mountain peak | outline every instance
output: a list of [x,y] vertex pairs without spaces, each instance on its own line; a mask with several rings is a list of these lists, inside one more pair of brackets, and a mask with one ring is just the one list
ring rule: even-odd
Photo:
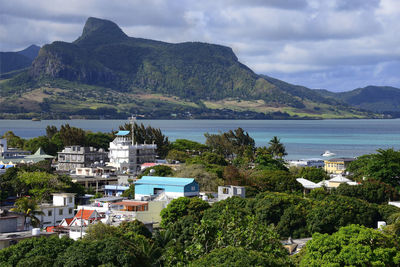
[[98,43],[99,38],[105,40],[114,41],[124,39],[128,36],[120,29],[118,25],[111,21],[92,17],[89,17],[86,22],[81,36],[74,42],[77,44],[86,43],[88,38],[89,39],[95,38]]

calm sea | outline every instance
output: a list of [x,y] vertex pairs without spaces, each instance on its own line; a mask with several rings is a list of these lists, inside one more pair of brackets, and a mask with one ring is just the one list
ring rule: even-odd
[[[400,119],[393,120],[140,120],[139,122],[162,130],[165,135],[171,140],[183,138],[201,142],[205,142],[204,133],[217,133],[241,127],[255,139],[257,146],[265,146],[273,136],[278,136],[285,145],[288,153],[287,159],[318,158],[326,149],[342,157],[358,156],[374,152],[379,148],[391,148],[400,149]],[[96,132],[109,132],[128,121],[118,120],[45,120],[37,122],[26,120],[0,120],[0,136],[10,130],[20,137],[29,138],[40,136],[45,134],[46,125],[54,125],[58,127],[67,123],[73,126]]]

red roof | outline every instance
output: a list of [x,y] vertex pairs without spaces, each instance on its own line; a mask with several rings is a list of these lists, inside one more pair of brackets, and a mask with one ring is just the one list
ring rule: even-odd
[[91,217],[92,217],[93,212],[95,212],[95,210],[79,210],[75,216],[73,217],[75,218],[87,220]]
[[145,167],[150,167],[155,166],[158,164],[156,163],[144,163],[140,166]]
[[70,224],[74,218],[65,218],[65,220],[67,224],[67,225],[71,225]]

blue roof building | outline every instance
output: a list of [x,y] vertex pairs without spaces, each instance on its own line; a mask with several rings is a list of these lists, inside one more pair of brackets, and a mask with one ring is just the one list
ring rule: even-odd
[[104,190],[104,195],[107,196],[120,196],[124,193],[123,192],[129,189],[129,186],[121,185],[105,185]]
[[144,176],[135,182],[135,199],[141,200],[145,197],[150,197],[162,194],[166,194],[164,195],[171,198],[199,196],[199,186],[197,182],[192,178],[163,177],[153,176]]

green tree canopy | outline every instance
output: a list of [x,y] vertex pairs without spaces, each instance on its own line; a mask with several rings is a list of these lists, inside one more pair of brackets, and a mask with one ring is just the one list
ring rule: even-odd
[[282,158],[287,155],[285,147],[280,141],[280,139],[276,136],[275,136],[269,141],[268,145],[269,144],[268,150],[269,150],[273,157],[278,158]]
[[357,225],[350,225],[341,228],[335,233],[331,235],[317,233],[313,234],[312,240],[308,241],[302,259],[301,257],[300,266],[400,266],[400,247],[398,242],[394,236],[388,235],[380,231]]
[[196,217],[201,218],[204,211],[210,207],[208,203],[198,198],[191,198],[182,197],[172,200],[168,205],[168,206],[161,211],[161,216],[162,220],[160,224],[162,227],[166,227],[170,224],[176,222],[180,218],[187,215],[192,215]]
[[374,154],[363,156],[349,164],[348,171],[353,173],[356,178],[360,179],[363,177],[375,179],[396,187],[400,186],[400,151],[396,151],[393,149],[378,149],[376,154]]

